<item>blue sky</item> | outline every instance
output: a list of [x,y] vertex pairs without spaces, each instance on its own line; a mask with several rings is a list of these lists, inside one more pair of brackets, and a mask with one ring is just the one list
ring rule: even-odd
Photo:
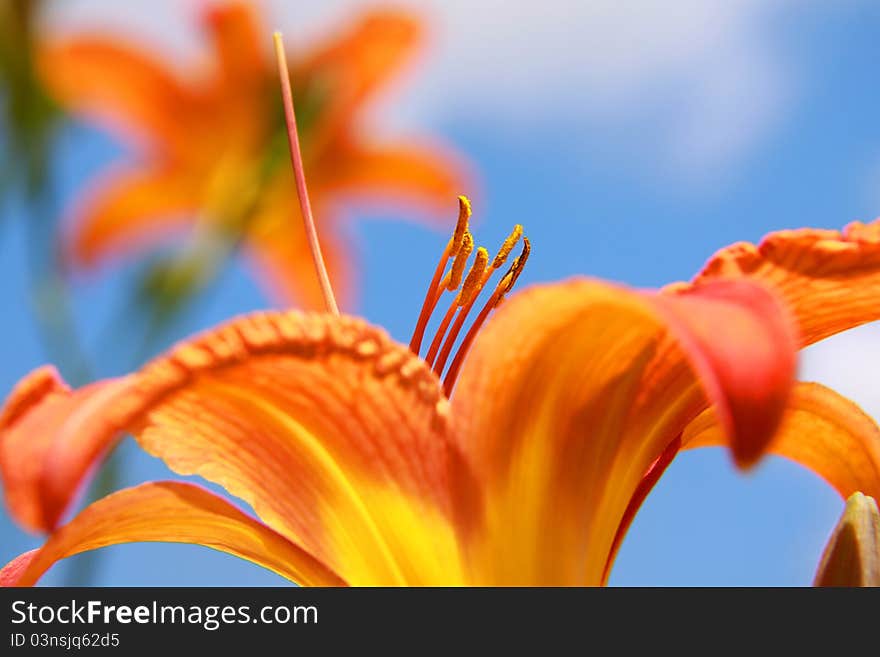
[[[535,248],[523,284],[586,274],[648,287],[690,277],[717,248],[742,239],[754,241],[771,230],[801,226],[838,227],[880,215],[880,86],[876,71],[880,7],[866,2],[694,2],[681,2],[676,11],[657,10],[662,3],[542,3],[539,11],[525,3],[437,3],[431,6],[440,26],[424,59],[424,76],[408,80],[375,117],[387,131],[416,126],[442,134],[473,161],[482,179],[481,194],[473,198],[479,242],[494,244],[517,222],[524,224]],[[843,506],[837,495],[814,475],[789,462],[770,458],[748,476],[736,472],[722,450],[680,455],[648,499],[621,550],[611,581],[612,585],[808,585],[826,538]],[[350,225],[362,265],[360,313],[404,340],[411,331],[428,277],[447,237],[420,224],[374,213]],[[139,545],[105,549],[96,584],[232,585],[282,583],[276,576],[222,554],[187,546]],[[0,352],[0,390],[7,392],[19,377],[45,360],[27,304],[22,212],[10,204],[0,227],[0,284],[6,309]],[[129,13],[95,1],[73,1],[49,22],[52,29],[74,31],[94,24],[159,43],[177,60],[198,55],[198,39],[169,2],[137,2]],[[880,328],[872,325],[816,345],[805,354],[800,375],[838,388],[878,417],[880,402],[865,369],[880,356]],[[123,354],[97,347],[108,318],[122,308],[130,266],[119,275],[77,280],[75,291],[77,322],[104,376],[127,369]],[[232,265],[176,328],[176,338],[267,303],[241,263]],[[120,151],[108,138],[80,126],[65,133],[57,161],[65,199]],[[269,11],[292,44],[338,19],[348,7],[366,3],[342,1],[296,11],[274,2]],[[162,463],[142,454],[129,441],[120,449],[125,484],[169,476]],[[0,517],[0,562],[39,543]],[[63,565],[44,581],[64,582]]]

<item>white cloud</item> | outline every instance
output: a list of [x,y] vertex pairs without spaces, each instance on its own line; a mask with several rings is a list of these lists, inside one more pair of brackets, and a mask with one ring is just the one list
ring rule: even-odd
[[[790,0],[547,0],[543,2],[502,0],[408,0],[398,4],[413,6],[433,19],[435,38],[424,69],[411,81],[402,106],[403,118],[426,120],[479,120],[483,129],[500,130],[504,136],[543,124],[563,122],[574,138],[608,129],[630,134],[646,161],[655,161],[660,170],[672,167],[684,172],[713,171],[735,163],[782,119],[794,92],[795,74],[784,66],[768,20],[795,9]],[[197,42],[180,8],[191,9],[201,3],[166,0],[131,0],[122,4],[93,0],[70,0],[56,4],[55,26],[70,30],[93,25],[112,26],[127,34],[146,35],[185,55],[197,50]],[[293,43],[297,36],[329,28],[357,7],[372,4],[369,0],[334,0],[294,3],[277,0],[268,3],[268,14]]]
[[880,419],[880,387],[877,373],[880,362],[880,322],[875,322],[831,337],[804,350],[802,356],[800,378],[823,383],[856,402],[866,412],[876,419]]

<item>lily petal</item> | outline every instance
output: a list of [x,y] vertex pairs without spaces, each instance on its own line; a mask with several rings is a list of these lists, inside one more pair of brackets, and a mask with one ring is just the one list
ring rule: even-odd
[[649,467],[631,498],[628,506],[618,527],[616,536],[607,560],[605,573],[601,584],[606,585],[613,564],[623,540],[641,506],[647,497],[681,449],[681,438],[676,438]]
[[[744,281],[715,283],[694,288],[686,297],[662,297],[585,279],[538,288],[512,296],[480,334],[463,368],[452,402],[459,436],[479,479],[488,482],[485,537],[491,534],[493,545],[517,546],[498,555],[476,530],[469,544],[469,558],[477,561],[493,583],[601,583],[621,524],[646,472],[708,401],[726,415],[733,442],[745,446],[765,444],[778,423],[794,371],[794,343],[784,310],[763,287]],[[664,378],[666,405],[654,408],[639,401],[645,390],[655,390],[658,371],[677,371],[676,377]],[[741,433],[750,430],[762,433],[750,436]]]
[[202,18],[211,38],[220,75],[225,85],[229,86],[262,84],[267,68],[267,58],[261,45],[264,41],[268,42],[268,33],[265,39],[254,7],[244,2],[228,2],[223,4],[208,7]]
[[451,468],[458,463],[449,435],[448,406],[436,377],[409,349],[390,340],[384,332],[353,318],[291,312],[256,314],[236,320],[183,344],[125,379],[127,393],[112,403],[84,408],[75,402],[63,410],[39,403],[31,407],[26,418],[37,423],[47,413],[55,424],[48,440],[58,442],[76,419],[83,431],[101,426],[101,420],[125,403],[127,421],[116,428],[132,432],[148,452],[160,457],[178,474],[200,474],[248,502],[268,525],[315,556],[351,584],[449,583],[462,580],[450,492]]
[[[858,490],[880,498],[880,430],[874,420],[851,401],[828,388],[816,383],[798,383],[793,390],[783,421],[769,446],[769,452],[788,458],[812,470],[827,481],[845,500]],[[683,449],[711,446],[725,446],[727,442],[711,410],[707,410],[689,425],[682,436]]]
[[406,145],[381,145],[349,144],[333,149],[334,166],[316,167],[317,172],[324,174],[316,180],[321,189],[330,193],[340,193],[354,198],[386,201],[397,199],[417,205],[427,204],[438,210],[447,209],[451,198],[455,198],[467,184],[461,173],[466,167],[451,154],[438,145],[410,143]]
[[[796,366],[796,337],[791,317],[775,296],[753,282],[748,283],[719,280],[706,282],[676,296],[656,295],[651,300],[671,327],[671,336],[681,344],[704,389],[727,436],[732,455],[740,467],[752,466],[764,452],[779,424],[793,383]],[[654,384],[646,388],[656,393]]]
[[421,25],[413,15],[405,11],[392,9],[380,9],[367,12],[349,29],[348,33],[332,40],[323,48],[310,55],[293,69],[293,77],[297,80],[307,80],[327,90],[326,97],[328,101],[327,114],[321,121],[329,123],[328,132],[338,132],[335,128],[350,121],[355,111],[392,77],[411,56],[421,40]]
[[170,234],[194,222],[199,205],[199,185],[189,183],[180,171],[171,168],[121,171],[105,175],[94,184],[91,194],[87,195],[78,212],[68,248],[71,257],[78,265],[91,266],[111,255],[118,257],[130,251],[139,251],[159,242]]
[[345,585],[341,579],[320,562],[271,529],[243,513],[221,498],[196,485],[176,482],[152,482],[119,491],[96,502],[85,509],[70,522],[53,533],[42,547],[22,555],[0,570],[0,586],[29,586],[35,584],[44,573],[59,560],[79,553],[112,545],[136,542],[169,542],[199,544],[249,560],[300,584],[332,586]]
[[841,231],[810,229],[789,230],[772,233],[765,237],[758,246],[743,242],[723,249],[710,259],[694,282],[699,282],[719,278],[746,278],[762,281],[772,286],[792,310],[799,322],[801,346],[805,346],[839,332],[880,318],[880,238],[880,219],[867,224],[854,222]]
[[131,389],[129,379],[106,380],[71,392],[52,367],[41,367],[22,380],[8,398],[0,416],[0,464],[7,506],[11,514],[21,525],[32,531],[48,531],[54,528],[92,468],[115,440],[131,409],[127,401]]
[[99,120],[124,139],[133,139],[140,146],[168,147],[186,137],[180,120],[193,101],[184,85],[170,73],[167,64],[136,50],[98,36],[92,37],[81,36],[76,38],[48,41],[41,45],[38,62],[42,79],[53,96],[68,108]]
[[845,510],[826,547],[814,582],[814,586],[865,586],[876,587],[880,586],[880,511],[874,498],[856,492],[847,501]]

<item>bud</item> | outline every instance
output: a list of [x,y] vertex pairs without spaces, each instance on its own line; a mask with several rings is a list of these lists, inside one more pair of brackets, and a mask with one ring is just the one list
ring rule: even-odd
[[874,499],[857,491],[847,501],[845,509],[826,547],[814,581],[814,586],[880,586],[880,512]]

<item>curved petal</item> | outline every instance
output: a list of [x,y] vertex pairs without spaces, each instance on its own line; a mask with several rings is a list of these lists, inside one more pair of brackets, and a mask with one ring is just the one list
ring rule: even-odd
[[269,42],[269,35],[262,30],[255,7],[251,4],[240,2],[227,2],[222,4],[207,7],[203,15],[203,22],[211,38],[219,74],[224,84],[230,87],[250,86],[256,83],[262,84],[264,77],[269,69],[268,62],[261,44]]
[[[41,367],[22,380],[9,396],[0,416],[0,470],[2,474],[6,503],[11,515],[23,526],[32,531],[49,531],[56,525],[95,463],[109,448],[114,441],[130,407],[125,401],[131,389],[127,379],[107,380],[72,391],[65,385],[53,367]],[[114,410],[95,415],[94,410]]]
[[[793,383],[796,366],[796,341],[794,327],[790,316],[775,297],[760,286],[720,280],[707,282],[675,297],[659,295],[652,298],[655,307],[669,326],[671,337],[680,343],[699,379],[729,440],[732,455],[740,468],[754,464],[764,452],[779,424]],[[656,391],[658,382],[651,377],[642,393]],[[673,360],[680,368],[683,360]]]
[[411,56],[421,40],[421,24],[413,15],[405,11],[390,8],[367,11],[342,35],[329,39],[326,44],[293,65],[293,78],[326,90],[324,96],[327,102],[326,113],[322,118],[326,130],[332,133],[351,121],[353,113],[396,73]]
[[[128,405],[125,423],[114,422],[119,430],[130,430],[148,452],[162,458],[176,473],[200,475],[247,501],[268,525],[315,556],[351,584],[453,583],[461,580],[450,479],[459,476],[459,463],[449,438],[448,406],[437,380],[423,362],[378,330],[356,319],[290,312],[257,314],[235,320],[187,342],[125,379],[126,395],[105,404],[73,405],[57,423],[49,440],[59,442],[75,419],[84,430],[101,427],[107,417],[117,418],[122,404]],[[42,414],[61,415],[56,408],[34,403],[24,417],[36,423]]]
[[92,191],[81,203],[69,237],[68,252],[73,261],[82,266],[92,266],[111,255],[118,257],[130,251],[141,251],[194,221],[199,205],[200,185],[187,177],[184,172],[172,169],[120,171],[105,175],[93,184]]
[[185,138],[187,134],[180,119],[188,113],[192,99],[186,88],[169,70],[168,65],[126,45],[97,36],[93,37],[80,36],[72,39],[47,40],[40,46],[38,61],[41,77],[52,95],[63,105],[73,111],[93,117],[125,138],[134,138],[139,145],[167,148]]
[[396,200],[415,205],[427,205],[432,211],[446,211],[452,201],[469,186],[464,166],[455,156],[438,145],[423,143],[393,144],[381,145],[348,144],[342,145],[337,143],[327,156],[328,166],[317,167],[317,182],[321,190],[330,193],[338,193],[359,199],[387,201]]
[[[733,444],[752,446],[766,441],[776,427],[794,371],[794,344],[784,311],[766,290],[749,282],[726,282],[697,287],[685,297],[667,298],[588,280],[577,280],[564,284],[539,287],[511,297],[478,337],[457,384],[452,403],[459,435],[479,479],[487,482],[485,528],[469,537],[470,558],[486,570],[489,583],[600,584],[623,517],[649,468],[709,399],[728,418]],[[670,362],[680,376],[664,381],[665,405],[654,407],[641,402],[645,391],[655,392],[658,359]],[[483,537],[491,535],[492,544],[510,546],[500,556]],[[764,433],[749,436],[740,433],[751,429]]]
[[745,277],[769,284],[781,295],[792,310],[799,322],[801,346],[807,345],[839,332],[880,318],[880,239],[880,219],[867,224],[854,222],[841,231],[810,229],[789,230],[771,233],[757,246],[747,243],[739,243],[723,249],[710,259],[694,282],[700,282],[712,279]]
[[[845,499],[857,491],[880,498],[880,430],[874,420],[862,411],[857,405],[830,389],[817,383],[798,383],[793,390],[783,421],[769,446],[769,452],[788,458],[812,470],[827,481]],[[719,428],[711,410],[707,410],[689,425],[682,436],[683,449],[726,445],[727,441]]]
[[655,461],[650,465],[633,494],[618,527],[606,564],[606,568],[602,580],[602,584],[606,585],[612,567],[623,540],[641,506],[673,460],[678,454],[681,448],[681,440],[679,436],[670,443]]
[[243,513],[221,498],[196,485],[174,482],[152,482],[119,491],[95,502],[50,536],[42,547],[22,555],[0,570],[0,586],[29,586],[35,584],[44,573],[59,560],[79,553],[112,545],[136,542],[169,542],[199,544],[249,560],[300,584],[332,586],[345,585],[341,579],[320,562],[274,531]]

